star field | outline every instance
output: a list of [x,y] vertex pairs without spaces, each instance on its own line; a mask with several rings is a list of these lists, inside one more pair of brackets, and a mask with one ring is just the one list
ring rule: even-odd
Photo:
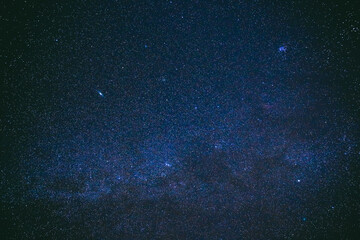
[[5,4],[1,18],[3,30],[1,59],[5,62],[3,97],[4,112],[1,116],[2,148],[1,188],[2,232],[6,239],[298,239],[356,239],[359,233],[360,210],[359,195],[359,109],[359,13],[354,2],[312,1],[93,1],[78,0],[40,3],[22,1]]

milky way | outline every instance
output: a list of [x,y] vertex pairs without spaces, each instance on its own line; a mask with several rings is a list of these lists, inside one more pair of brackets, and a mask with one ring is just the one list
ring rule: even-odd
[[359,14],[349,0],[340,5],[308,1],[247,1],[223,3],[219,1],[135,1],[112,1],[63,1],[59,3],[36,3],[9,4],[2,19],[5,25],[5,87],[2,94],[6,104],[2,118],[2,170],[1,187],[2,219],[8,239],[298,239],[355,239],[359,229],[359,179],[355,173],[359,168],[359,78],[359,63],[357,57],[359,34]]

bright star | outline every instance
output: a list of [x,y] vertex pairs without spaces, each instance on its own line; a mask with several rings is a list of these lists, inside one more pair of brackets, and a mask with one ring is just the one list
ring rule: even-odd
[[104,95],[101,91],[97,90],[96,90],[101,97],[104,97]]

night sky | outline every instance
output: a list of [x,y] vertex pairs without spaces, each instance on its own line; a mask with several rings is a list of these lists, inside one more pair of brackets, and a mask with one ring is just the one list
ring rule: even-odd
[[360,119],[360,13],[357,1],[275,0],[232,1],[92,0],[58,1],[6,1],[0,6],[2,84],[1,91],[1,214],[1,239],[191,239],[200,240],[255,239],[360,239]]

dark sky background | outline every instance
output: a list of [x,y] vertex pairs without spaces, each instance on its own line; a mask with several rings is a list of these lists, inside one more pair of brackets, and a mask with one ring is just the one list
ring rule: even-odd
[[359,141],[360,90],[359,67],[360,16],[357,1],[282,1],[278,0],[230,1],[166,1],[67,0],[56,1],[6,1],[0,5],[2,78],[1,97],[1,239],[288,239],[359,239],[360,234]]

